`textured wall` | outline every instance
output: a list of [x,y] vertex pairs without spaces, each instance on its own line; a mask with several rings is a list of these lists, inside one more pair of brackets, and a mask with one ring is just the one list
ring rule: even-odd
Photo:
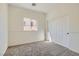
[[[30,10],[21,8],[20,7],[16,7],[11,5],[9,5],[9,46],[17,45],[27,43],[38,41],[43,41],[44,39],[44,32],[45,18],[45,14],[40,12]],[[37,20],[38,26],[38,31],[34,32],[35,31],[29,32],[23,30],[23,26],[24,24],[23,23],[24,17],[28,18],[32,18]]]
[[7,47],[8,43],[8,5],[6,4],[0,4],[0,55],[3,55],[5,52],[8,46]]

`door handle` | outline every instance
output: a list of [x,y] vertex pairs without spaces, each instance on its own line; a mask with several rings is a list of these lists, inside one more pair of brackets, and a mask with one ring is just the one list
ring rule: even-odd
[[68,32],[67,34],[69,34]]

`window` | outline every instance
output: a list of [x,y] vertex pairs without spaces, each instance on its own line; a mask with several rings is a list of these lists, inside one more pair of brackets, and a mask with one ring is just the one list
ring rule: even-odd
[[38,30],[37,27],[37,21],[35,19],[25,18],[24,16],[24,31],[37,31]]

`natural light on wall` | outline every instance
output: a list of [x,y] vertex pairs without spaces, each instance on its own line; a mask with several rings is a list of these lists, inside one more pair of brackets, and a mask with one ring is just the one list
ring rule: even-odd
[[37,21],[35,19],[25,18],[24,16],[24,31],[37,31],[38,30],[37,25]]

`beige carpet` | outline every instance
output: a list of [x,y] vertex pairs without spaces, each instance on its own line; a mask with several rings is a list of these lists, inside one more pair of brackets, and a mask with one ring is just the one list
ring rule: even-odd
[[79,56],[79,54],[72,51],[64,47],[59,45],[52,42],[43,41],[41,42],[37,42],[28,44],[18,45],[20,46],[9,47],[4,55],[5,56]]

